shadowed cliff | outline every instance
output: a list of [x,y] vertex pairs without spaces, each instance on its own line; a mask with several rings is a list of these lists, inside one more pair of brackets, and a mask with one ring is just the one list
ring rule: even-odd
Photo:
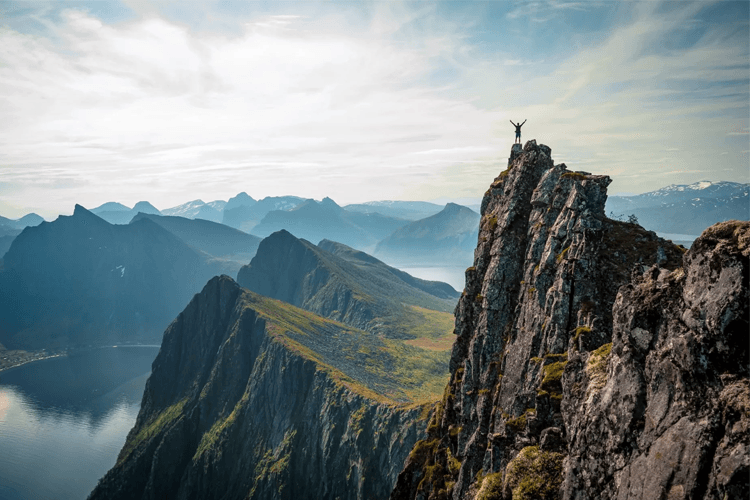
[[207,255],[190,247],[171,233],[149,220],[140,220],[128,225],[112,225],[80,206],[76,206],[73,216],[62,216],[53,222],[44,222],[35,227],[27,227],[15,240],[5,256],[0,274],[0,342],[8,347],[23,348],[61,348],[83,344],[100,344],[127,341],[158,342],[167,325],[209,278],[224,271],[224,266]]

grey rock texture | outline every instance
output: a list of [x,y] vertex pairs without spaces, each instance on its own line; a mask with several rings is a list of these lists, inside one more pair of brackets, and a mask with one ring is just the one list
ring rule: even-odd
[[[213,278],[168,328],[145,390],[140,413],[114,468],[101,480],[90,499],[278,499],[323,498],[359,499],[387,497],[413,444],[425,430],[424,409],[417,405],[401,406],[374,397],[367,389],[366,369],[345,366],[345,348],[336,367],[326,364],[310,338],[345,340],[359,332],[291,306],[244,290],[227,276]],[[350,348],[360,346],[364,338],[352,338]]]
[[621,290],[614,307],[614,329],[611,353],[599,368],[606,383],[595,383],[589,353],[577,353],[571,357],[562,380],[564,392],[562,411],[568,433],[569,453],[563,490],[566,499],[748,498],[750,477],[750,389],[748,363],[748,256],[750,252],[750,222],[720,222],[705,231],[685,256],[683,268],[670,273],[655,266]]
[[466,271],[466,287],[456,310],[456,338],[450,363],[451,377],[442,402],[436,406],[426,437],[413,450],[390,498],[567,498],[731,498],[747,489],[748,474],[748,302],[747,265],[748,222],[708,229],[689,252],[636,225],[607,219],[603,214],[609,177],[568,171],[564,164],[554,165],[549,148],[530,140],[520,153],[512,150],[510,167],[499,175],[485,195],[474,265]]

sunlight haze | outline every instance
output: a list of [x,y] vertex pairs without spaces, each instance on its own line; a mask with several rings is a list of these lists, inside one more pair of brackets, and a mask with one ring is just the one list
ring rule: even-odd
[[495,176],[505,168],[513,136],[512,121],[524,121],[523,142],[534,139],[551,147],[554,160],[573,169],[612,176],[609,193],[636,193],[700,180],[750,182],[748,133],[750,62],[748,46],[748,2],[296,2],[121,2],[4,2],[0,12],[0,215],[16,218],[33,211],[49,219],[72,212],[75,202],[91,208],[113,200],[129,206],[146,199],[161,210],[192,200],[226,200],[243,190],[255,198],[289,195],[320,199],[328,195],[341,205],[372,200],[479,200]]

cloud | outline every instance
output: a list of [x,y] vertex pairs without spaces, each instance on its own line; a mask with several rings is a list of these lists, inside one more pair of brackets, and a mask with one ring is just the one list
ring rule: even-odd
[[[66,10],[56,32],[63,43],[10,31],[0,32],[0,98],[13,119],[0,124],[2,173],[21,183],[66,172],[96,186],[94,193],[72,193],[79,197],[116,190],[131,200],[142,199],[138,189],[174,187],[174,196],[164,203],[174,203],[197,185],[216,187],[216,178],[224,182],[223,196],[248,187],[257,195],[296,193],[321,196],[339,188],[316,181],[333,172],[349,178],[351,197],[365,196],[368,184],[384,169],[405,174],[421,168],[409,157],[416,152],[438,169],[449,163],[443,150],[459,150],[458,159],[492,145],[490,115],[466,102],[449,101],[421,82],[434,68],[422,49],[398,46],[371,34],[360,36],[335,31],[319,33],[301,29],[295,16],[267,16],[247,24],[239,37],[192,32],[187,28],[155,16],[110,26],[82,11]],[[26,175],[15,175],[21,168]]]
[[[748,124],[748,56],[746,17],[722,23],[707,22],[712,3],[636,3],[616,7],[631,10],[614,26],[601,17],[612,4],[572,2],[534,2],[501,10],[494,22],[477,17],[469,6],[449,4],[459,12],[442,12],[443,4],[403,4],[392,2],[352,5],[348,11],[311,3],[294,13],[288,4],[247,13],[220,11],[220,2],[192,5],[178,21],[165,7],[133,3],[133,16],[115,23],[77,9],[33,13],[47,33],[0,30],[0,105],[5,119],[0,124],[0,181],[15,183],[7,203],[47,207],[48,213],[79,202],[92,207],[115,198],[130,205],[146,197],[161,208],[196,198],[227,198],[244,189],[255,197],[289,194],[320,198],[327,195],[342,203],[383,198],[427,199],[455,195],[479,197],[505,161],[513,130],[507,119],[529,120],[523,129],[524,139],[535,138],[552,146],[555,159],[569,165],[615,176],[616,190],[639,192],[653,188],[674,171],[696,173],[726,150],[723,166],[735,176],[746,175],[746,157],[735,153],[746,147]],[[586,30],[566,32],[537,25],[534,21],[564,22],[570,16],[587,20]],[[545,40],[547,50],[531,50],[534,39]],[[513,37],[520,25],[531,26],[524,37]]]
[[507,19],[514,20],[525,17],[534,22],[539,23],[544,23],[557,16],[562,12],[567,10],[580,11],[584,11],[597,5],[600,2],[584,2],[553,0],[546,0],[542,1],[534,1],[520,2],[510,11],[506,15]]

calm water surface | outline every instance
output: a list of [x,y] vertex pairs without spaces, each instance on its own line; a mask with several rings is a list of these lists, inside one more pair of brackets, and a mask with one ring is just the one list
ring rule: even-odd
[[427,280],[446,282],[459,292],[463,291],[465,284],[465,272],[466,268],[472,265],[470,261],[466,266],[446,267],[397,267],[401,270],[415,277]]
[[151,364],[158,353],[158,346],[129,346],[96,349],[32,363],[0,373],[0,500],[85,499],[101,477],[113,466],[126,437],[138,414],[143,390],[151,369]]

